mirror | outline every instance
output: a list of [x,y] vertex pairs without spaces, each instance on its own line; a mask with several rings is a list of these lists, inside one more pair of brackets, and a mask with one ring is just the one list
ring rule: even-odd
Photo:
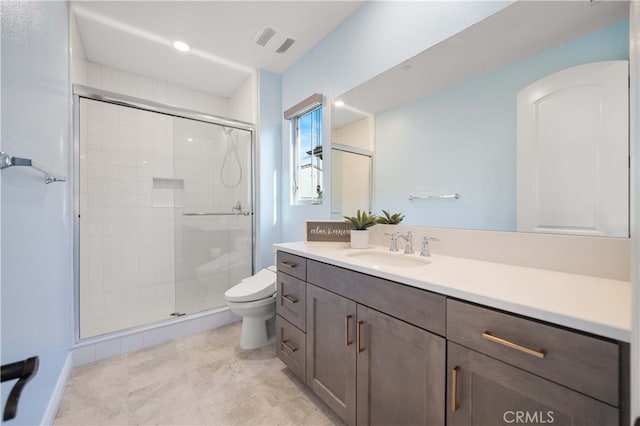
[[[581,223],[562,226],[551,225],[522,229],[518,223],[518,171],[524,168],[517,164],[521,153],[516,106],[518,93],[534,83],[566,69],[593,62],[629,59],[628,2],[535,2],[519,1],[479,23],[335,98],[345,104],[332,110],[332,142],[341,145],[355,145],[352,140],[366,137],[366,132],[352,138],[353,129],[367,127],[362,123],[369,123],[373,164],[372,211],[379,214],[382,209],[405,213],[404,225],[508,231],[545,232],[628,237],[628,189],[623,186],[624,199],[622,205],[624,223],[614,231],[602,230],[586,222],[604,222],[589,213],[579,215]],[[560,167],[582,164],[583,155],[573,155],[594,147],[582,148],[549,149],[557,156],[562,152],[571,158],[555,157],[548,162]],[[545,205],[541,210],[564,214],[566,205],[575,205],[576,187],[567,189],[563,196],[544,196],[545,201],[554,200],[558,205]],[[628,173],[627,154],[622,153],[613,167]],[[347,182],[361,175],[343,167],[342,181]],[[352,213],[335,204],[332,210],[335,216]],[[594,197],[599,197],[600,181],[588,187]],[[580,180],[571,171],[569,181]],[[569,123],[568,117],[558,122]]]
[[358,209],[371,212],[373,205],[372,195],[373,183],[373,165],[374,123],[373,116],[361,118],[351,122],[342,124],[332,120],[331,143],[331,154],[332,158],[331,219],[339,220],[346,216],[355,216]]

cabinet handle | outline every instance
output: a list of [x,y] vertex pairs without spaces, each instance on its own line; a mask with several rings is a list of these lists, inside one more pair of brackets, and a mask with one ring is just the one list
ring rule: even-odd
[[298,266],[296,265],[298,264],[287,261],[282,261],[281,264],[282,265],[288,268],[294,268]]
[[539,350],[535,350],[515,343],[492,335],[488,330],[482,334],[482,337],[493,342],[500,344],[538,358],[543,359],[546,355],[543,349]]
[[293,304],[298,302],[299,300],[292,297],[288,295],[284,294],[282,296],[281,294],[281,299],[288,302]]
[[345,346],[348,346],[354,342],[350,340],[349,339],[349,321],[352,317],[352,315],[347,315],[345,318]]
[[299,349],[294,347],[293,347],[288,344],[288,340],[281,340],[281,342],[280,342],[282,347],[292,353],[297,351]]
[[365,321],[358,321],[356,330],[357,350],[358,353],[363,352],[364,350],[361,346],[361,327],[364,322]]
[[457,408],[458,408],[457,399],[457,376],[459,368],[459,367],[455,366],[452,370],[451,394],[451,408],[452,412],[456,412]]

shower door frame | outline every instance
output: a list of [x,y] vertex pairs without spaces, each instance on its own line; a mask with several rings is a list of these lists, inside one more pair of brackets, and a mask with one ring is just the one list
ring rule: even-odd
[[73,104],[73,143],[71,167],[73,197],[72,201],[73,225],[73,272],[74,278],[73,295],[74,317],[74,344],[101,340],[136,331],[179,320],[177,317],[102,334],[85,338],[80,338],[80,299],[79,295],[80,285],[80,173],[80,99],[87,99],[167,115],[173,117],[181,118],[248,131],[251,135],[250,176],[251,222],[251,258],[252,274],[256,269],[257,254],[256,249],[256,174],[255,167],[257,163],[256,130],[254,124],[160,103],[78,84],[74,84],[72,88]]

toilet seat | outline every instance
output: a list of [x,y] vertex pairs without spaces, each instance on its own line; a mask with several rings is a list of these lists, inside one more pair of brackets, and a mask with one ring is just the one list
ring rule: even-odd
[[272,271],[268,269],[263,269],[251,277],[244,279],[238,284],[226,291],[224,295],[225,299],[230,302],[249,302],[267,298],[272,296],[276,291],[276,274]]
[[249,302],[232,302],[227,300],[227,305],[229,308],[237,310],[254,309],[267,306],[275,303],[275,294],[270,296],[262,299]]

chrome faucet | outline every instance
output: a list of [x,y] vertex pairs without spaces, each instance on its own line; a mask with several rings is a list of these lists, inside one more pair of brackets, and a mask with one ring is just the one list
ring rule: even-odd
[[238,201],[232,208],[232,212],[238,214],[242,213],[242,205],[240,201]]
[[385,233],[385,235],[391,236],[391,241],[389,251],[393,252],[397,252],[398,251],[397,244],[397,239],[400,235],[399,232],[395,232],[393,233]]
[[404,253],[407,254],[413,254],[414,252],[412,245],[413,245],[413,236],[410,230],[409,232],[408,230],[407,235],[398,235],[401,237],[406,240],[406,244]]
[[431,256],[430,250],[429,247],[429,241],[439,241],[439,239],[435,237],[429,237],[425,236],[423,239],[422,243],[422,247],[421,251],[420,256],[428,257]]

